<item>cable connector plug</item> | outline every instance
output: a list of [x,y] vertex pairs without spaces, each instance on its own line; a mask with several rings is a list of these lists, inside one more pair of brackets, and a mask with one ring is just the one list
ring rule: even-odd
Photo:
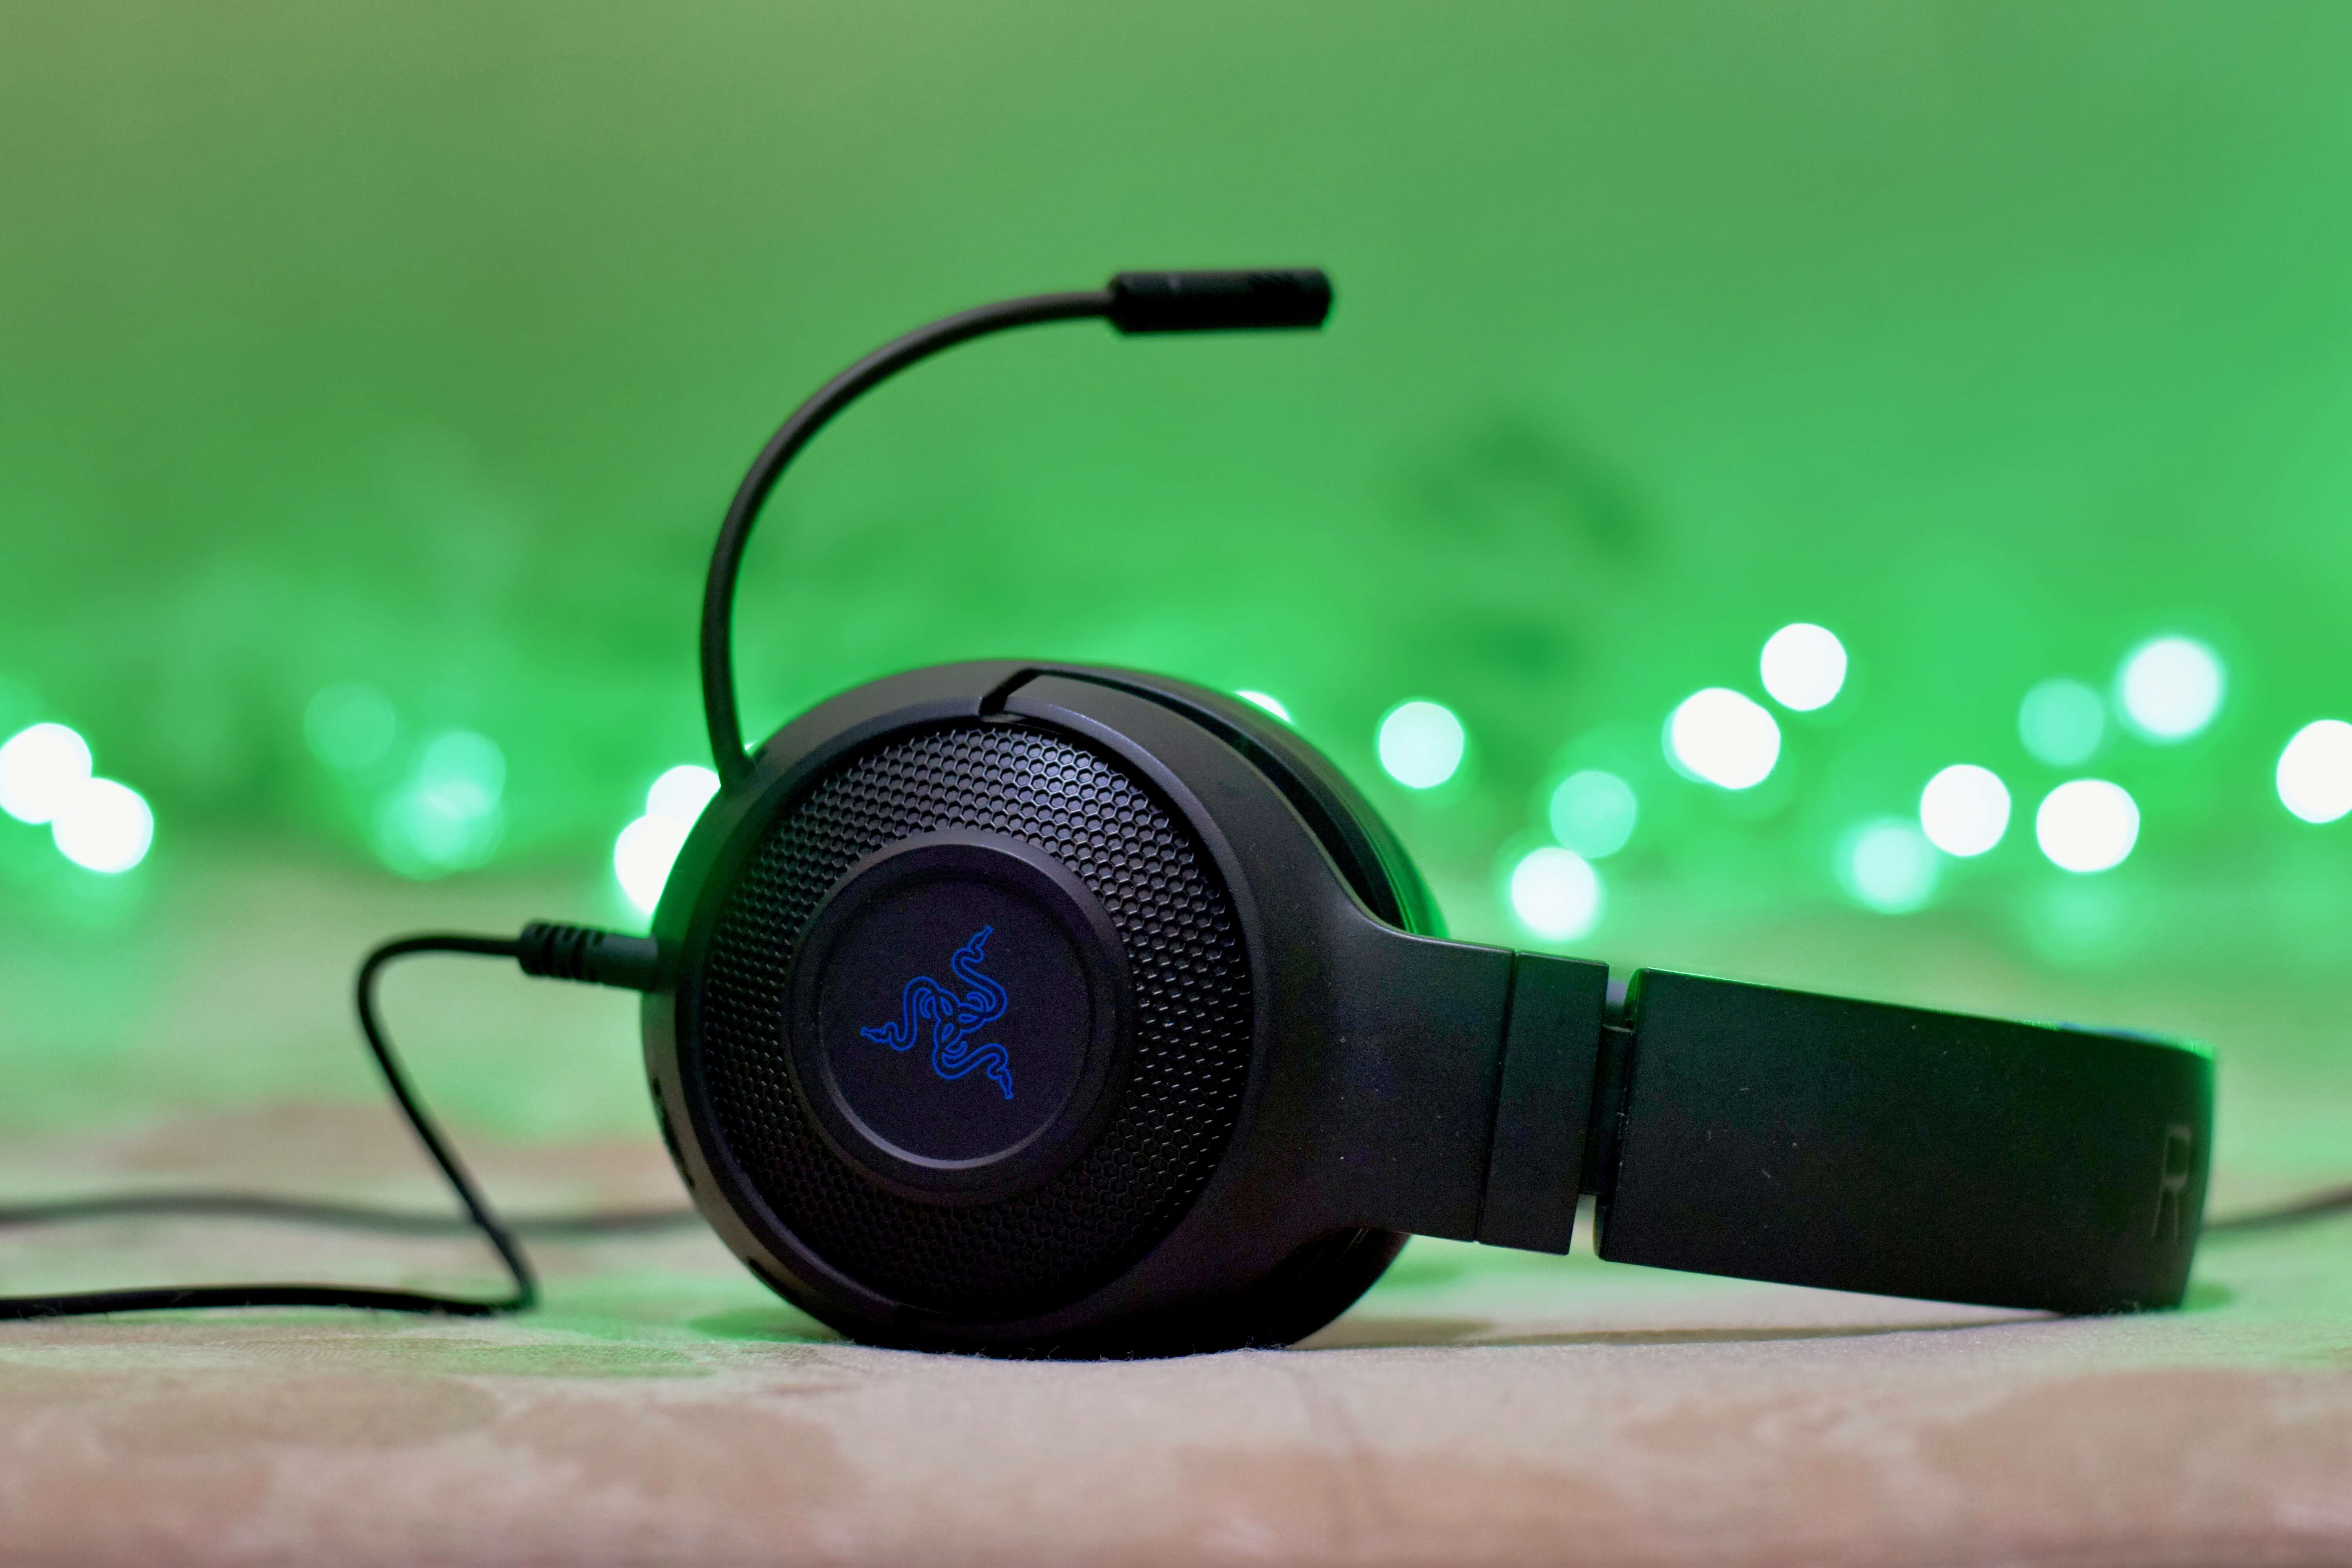
[[648,992],[660,985],[659,947],[653,938],[629,936],[595,928],[557,922],[534,921],[525,926],[514,946],[518,964],[526,974]]

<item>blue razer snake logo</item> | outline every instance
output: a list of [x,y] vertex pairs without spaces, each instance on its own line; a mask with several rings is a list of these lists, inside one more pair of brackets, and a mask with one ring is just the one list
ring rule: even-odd
[[1004,988],[979,970],[992,926],[983,925],[950,956],[949,969],[967,987],[960,992],[921,974],[908,981],[902,993],[900,1019],[860,1028],[861,1037],[903,1053],[915,1045],[928,1024],[930,1040],[930,1065],[939,1077],[953,1081],[980,1069],[1011,1101],[1014,1094],[1007,1051],[1001,1043],[973,1044],[972,1039],[1004,1013],[1008,1002]]

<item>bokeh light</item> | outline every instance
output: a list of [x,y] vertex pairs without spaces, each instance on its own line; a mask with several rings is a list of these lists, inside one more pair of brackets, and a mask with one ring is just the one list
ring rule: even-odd
[[681,764],[667,770],[651,784],[646,796],[646,815],[668,818],[691,827],[720,786],[719,775],[710,768],[696,764]]
[[1570,775],[1554,789],[1549,801],[1548,822],[1558,843],[1590,860],[1603,858],[1624,847],[1638,820],[1638,802],[1631,786],[1616,773],[1589,769]]
[[1727,689],[1711,687],[1692,695],[1676,707],[1667,722],[1666,747],[1669,761],[1689,776],[1734,792],[1753,787],[1769,775],[1781,749],[1779,727],[1767,710],[1746,696]]
[[418,772],[420,788],[441,798],[453,815],[481,815],[499,805],[507,776],[507,762],[500,748],[491,739],[471,731],[458,730],[441,733],[429,743],[421,756]]
[[145,858],[153,839],[154,817],[147,802],[131,787],[105,778],[87,778],[69,792],[50,822],[55,847],[68,859],[89,870],[111,875],[128,871]]
[[2096,753],[2105,738],[2106,717],[2105,701],[2095,689],[2082,681],[2056,677],[2039,683],[2027,692],[2020,707],[2018,725],[2021,742],[2031,755],[2046,765],[2062,768],[2080,765]]
[[1811,711],[1825,706],[1836,698],[1845,680],[1848,665],[1847,653],[1840,640],[1826,628],[1809,623],[1795,623],[1781,628],[1767,640],[1760,656],[1760,676],[1766,690],[1779,704],[1796,711]]
[[51,821],[74,795],[91,779],[92,758],[89,747],[79,733],[64,724],[45,721],[20,731],[0,747],[0,808],[25,824],[40,824]]
[[1866,823],[1848,836],[1841,846],[1837,867],[1841,882],[1860,903],[1881,913],[1906,913],[1922,907],[1935,891],[1940,868],[1936,849],[1910,821],[1887,816]]
[[1266,692],[1249,689],[1239,689],[1235,695],[1265,710],[1286,724],[1293,722],[1292,715],[1280,700]]
[[627,899],[640,912],[648,913],[656,906],[669,873],[695,823],[721,786],[718,773],[707,767],[690,763],[673,766],[660,774],[647,791],[645,814],[627,824],[616,837],[612,857],[614,875]]
[[2278,797],[2288,811],[2308,824],[2330,823],[2352,812],[2352,723],[2328,718],[2305,725],[2292,737],[2278,759],[2275,774]]
[[378,847],[386,861],[404,875],[425,877],[478,866],[488,861],[502,836],[504,822],[499,807],[508,772],[504,752],[489,738],[471,731],[457,730],[437,734],[421,753],[413,783],[385,800],[378,816]]
[[1919,826],[1933,847],[1956,858],[1971,858],[1990,851],[2003,837],[2012,811],[2010,793],[1998,775],[1982,766],[1963,763],[1946,767],[1932,777],[1922,791],[1919,805]]
[[613,852],[614,872],[625,896],[639,911],[650,913],[657,904],[670,871],[688,837],[688,825],[667,816],[646,815],[634,819],[617,835]]
[[1548,941],[1570,941],[1587,934],[1599,921],[1602,906],[1602,890],[1597,873],[1582,857],[1565,847],[1547,847],[1534,850],[1517,862],[1509,879],[1509,899],[1514,914],[1530,931]]
[[2224,675],[2219,657],[2202,643],[2178,636],[2156,638],[2133,650],[2121,668],[2116,682],[2119,705],[2127,721],[2146,738],[2164,744],[2182,741],[2204,730],[2212,721],[2224,696]]
[[389,752],[397,733],[397,715],[389,697],[374,687],[356,682],[342,682],[325,687],[313,696],[304,711],[304,738],[315,756],[327,765],[344,771],[359,770],[381,760]]
[[1414,789],[1430,789],[1449,781],[1459,769],[1466,748],[1466,735],[1461,721],[1449,709],[1433,701],[1416,700],[1399,704],[1381,720],[1377,734],[1377,753],[1383,769],[1399,783]]
[[2118,784],[2101,779],[2078,779],[2060,785],[2044,797],[2035,817],[2036,839],[2046,857],[2062,868],[2077,873],[2098,873],[2120,864],[2133,850],[2139,830],[2139,810],[2130,795]]
[[377,817],[377,847],[385,861],[403,875],[425,878],[484,864],[497,846],[504,825],[499,812],[451,792],[410,788],[386,797]]

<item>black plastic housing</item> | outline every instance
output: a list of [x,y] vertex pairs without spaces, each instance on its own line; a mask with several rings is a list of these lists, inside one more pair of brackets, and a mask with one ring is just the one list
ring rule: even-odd
[[[1385,824],[1323,757],[1256,708],[1186,684],[1130,671],[995,661],[913,670],[844,693],[787,724],[757,752],[749,783],[716,798],[687,842],[655,919],[662,980],[644,1004],[647,1065],[664,1130],[698,1205],[728,1246],[778,1292],[845,1331],[877,1343],[1009,1354],[1138,1355],[1287,1343],[1323,1325],[1373,1282],[1409,1233],[1567,1251],[1580,1190],[1598,1198],[1601,1255],[1618,1260],[1827,1287],[2079,1312],[2174,1305],[2180,1300],[2201,1215],[2211,1126],[2211,1061],[2199,1049],[2140,1037],[2000,1022],[1661,972],[1638,972],[1614,1021],[1602,965],[1441,940],[1428,893]],[[1138,779],[1215,869],[1247,964],[1248,1068],[1230,1131],[1189,1205],[1112,1278],[1032,1311],[915,1305],[835,1266],[771,1210],[719,1132],[699,1061],[714,927],[773,823],[853,759],[927,731],[978,725],[1067,738]]]
[[2142,1037],[1989,1019],[1646,970],[1633,976],[1625,1011],[1632,1030],[1599,1196],[1597,1251],[1612,1260],[1852,1290],[2073,1312],[2105,1312],[2177,1305],[2185,1289],[2204,1200],[2212,1115],[2212,1061],[2198,1048]]

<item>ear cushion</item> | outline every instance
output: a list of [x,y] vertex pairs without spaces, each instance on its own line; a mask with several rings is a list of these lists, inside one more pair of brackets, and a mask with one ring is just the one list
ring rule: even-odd
[[1301,1248],[1234,1317],[1237,1343],[1276,1349],[1302,1341],[1338,1318],[1375,1284],[1410,1239],[1401,1233],[1365,1228],[1331,1234]]
[[1281,1349],[1307,1338],[1339,1317],[1379,1279],[1410,1238],[1391,1231],[1360,1228],[1330,1233],[1301,1246],[1248,1291],[1207,1312],[1195,1307],[1155,1320],[1124,1323],[1105,1337],[1074,1337],[1034,1353],[1061,1357],[1151,1358],[1254,1349]]
[[[1254,704],[1198,686],[1144,672],[1077,667],[1058,672],[1142,696],[1185,714],[1242,752],[1291,800],[1359,898],[1378,916],[1416,934],[1444,935],[1442,917],[1423,879],[1388,824],[1331,762],[1292,730]],[[1399,1233],[1366,1228],[1338,1232],[1307,1244],[1213,1324],[1199,1324],[1196,1339],[1181,1348],[1201,1350],[1286,1345],[1305,1338],[1340,1315],[1376,1282],[1410,1238]]]
[[[1255,796],[1260,813],[1286,801],[1355,898],[1376,917],[1424,931],[1436,924],[1425,889],[1388,827],[1328,761],[1255,708],[1178,682],[1118,671],[1002,665],[947,667],[886,679],[812,711],[763,748],[761,780],[705,816],[656,925],[683,953],[678,985],[648,1005],[647,1062],[685,1146],[681,1165],[719,1234],[782,1293],[864,1339],[1020,1354],[1135,1355],[1289,1343],[1329,1321],[1374,1282],[1406,1238],[1388,1230],[1352,1228],[1223,1255],[1263,1258],[1203,1292],[1182,1287],[1192,1252],[1160,1250],[1222,1165],[1252,1075],[1255,983],[1221,864],[1178,799],[1150,781],[1152,751],[1123,752],[1116,735],[1026,721],[1003,705],[1039,676],[1101,686],[1107,710],[1161,709],[1145,732],[1206,734],[1224,760],[1182,737],[1178,749]],[[1103,1122],[1017,1189],[970,1195],[898,1190],[914,1178],[876,1162],[802,1099],[824,1075],[787,1067],[795,1047],[795,954],[830,899],[908,843],[961,836],[1056,861],[1112,922],[1133,985],[1131,1062],[1105,1085]],[[1140,1295],[1092,1329],[1066,1310],[1158,1257],[1170,1260],[1146,1289],[1190,1304],[1154,1312]],[[944,937],[908,962],[932,981],[953,967]],[[989,945],[982,970],[1024,962],[1008,936]],[[887,1034],[858,993],[857,1039]],[[843,1079],[844,1103],[866,1116],[865,1089]],[[1250,1221],[1229,1204],[1221,1224]],[[987,1089],[977,1071],[952,1082]]]
[[1376,916],[1414,934],[1444,936],[1443,916],[1419,870],[1384,819],[1331,762],[1294,731],[1255,704],[1208,689],[1148,672],[1094,667],[1046,667],[1037,671],[1084,679],[1146,698],[1185,715],[1244,754],[1297,808],[1355,893]]

